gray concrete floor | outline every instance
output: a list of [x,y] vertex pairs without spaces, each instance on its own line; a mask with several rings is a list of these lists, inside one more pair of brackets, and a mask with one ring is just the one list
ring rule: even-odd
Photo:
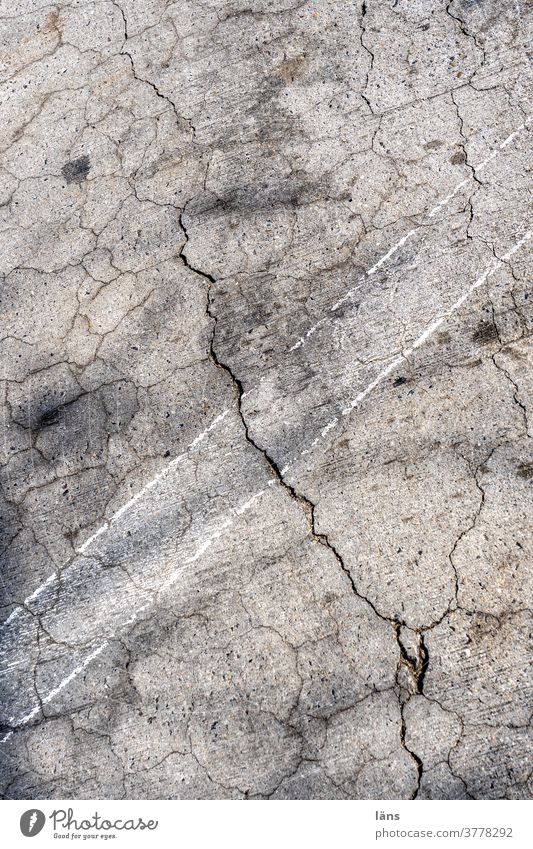
[[1,522],[3,531],[0,789],[5,798],[524,798],[532,796],[531,659],[532,300],[528,283],[530,178],[531,3],[494,0],[316,0],[142,0],[0,0],[1,217],[0,376],[3,409]]

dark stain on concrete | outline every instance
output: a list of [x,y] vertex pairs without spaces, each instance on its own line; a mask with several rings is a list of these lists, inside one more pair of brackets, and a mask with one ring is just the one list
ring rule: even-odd
[[91,167],[89,155],[82,155],[82,156],[68,162],[62,167],[62,173],[68,185],[69,184],[74,182],[77,183],[82,183],[87,177]]
[[479,344],[489,344],[498,339],[497,330],[492,322],[481,321],[472,335],[473,340]]

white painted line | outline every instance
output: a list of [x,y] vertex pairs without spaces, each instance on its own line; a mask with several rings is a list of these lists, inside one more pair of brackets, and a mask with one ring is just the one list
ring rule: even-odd
[[335,416],[322,430],[321,433],[322,437],[326,436],[328,432],[334,428],[338,420]]
[[[276,480],[272,479],[263,489],[257,492],[241,505],[233,510],[233,515],[225,519],[214,532],[203,541],[192,556],[187,559],[179,568],[174,571],[170,577],[158,591],[159,594],[174,584],[177,580],[185,567],[191,565],[197,561],[226,530],[234,524],[235,517],[239,517],[252,508],[255,503],[267,492],[268,488],[275,484]],[[41,704],[47,704],[51,701],[72,681],[110,644],[109,640],[105,640],[90,653],[85,660],[74,668],[57,686],[41,699]],[[18,721],[12,716],[9,722],[17,727],[24,726],[39,714],[41,709],[39,705],[26,714]],[[150,607],[150,603],[146,603],[135,611],[133,615],[123,623],[122,627],[133,624],[137,621],[141,614]],[[15,731],[10,731],[0,740],[0,744],[5,742],[12,737]]]
[[[419,336],[411,346],[406,349],[385,368],[378,375],[369,385],[366,389],[357,395],[343,411],[343,415],[347,415],[377,386],[387,377],[413,353],[425,343],[447,319],[462,306],[471,295],[478,288],[532,237],[533,231],[528,231],[502,258],[491,266],[479,277],[474,282],[464,294],[459,298],[436,320]],[[338,420],[334,418],[322,431],[322,436],[336,426]]]
[[392,256],[396,253],[398,249],[406,243],[420,228],[416,228],[411,230],[405,235],[385,254],[367,271],[367,275],[372,275]]
[[[51,701],[95,659],[110,644],[106,639],[86,657],[84,661],[73,669],[66,678],[61,681],[59,685],[49,692],[46,696],[41,699],[41,704],[43,705],[47,704]],[[16,724],[18,726],[24,726],[40,713],[41,709],[41,705],[39,705],[17,721],[13,716],[10,720],[10,724]],[[0,743],[4,743],[12,737],[15,731],[9,731],[0,741]]]
[[169,579],[161,589],[165,589],[172,585],[177,579],[185,567],[191,565],[197,561],[213,543],[221,537],[224,531],[234,524],[235,520],[251,509],[254,505],[278,480],[272,478],[265,487],[255,493],[242,504],[231,511],[231,515],[224,520],[219,527],[204,540],[202,542],[194,554],[185,561],[184,564],[174,571]]
[[215,418],[211,424],[189,444],[184,452],[176,457],[142,488],[127,502],[118,509],[109,521],[105,522],[80,548],[76,550],[76,553],[81,554],[85,552],[93,541],[100,535],[108,530],[117,520],[131,509],[146,493],[152,489],[172,471],[174,467],[184,460],[190,451],[202,442],[207,436],[228,414],[230,410],[225,410]]
[[[402,237],[383,255],[378,259],[376,263],[359,278],[354,286],[332,306],[328,308],[330,312],[335,312],[345,303],[353,298],[366,278],[378,270],[404,245],[424,226],[420,225],[412,229]],[[502,150],[510,144],[531,122],[533,116],[529,116],[480,163],[475,168],[476,175],[485,168],[498,154]],[[429,219],[433,217],[442,209],[469,183],[474,179],[472,174],[457,184],[450,193],[438,201],[428,214]],[[292,352],[302,347],[313,334],[325,323],[330,319],[323,317],[315,322],[287,351]]]
[[[471,181],[472,177],[470,177],[457,184],[453,190],[446,196],[437,203],[428,213],[429,217],[433,217],[437,212],[448,204],[456,195],[459,191]],[[489,159],[485,160],[486,165]],[[475,170],[479,170],[479,167]],[[494,157],[496,154],[494,152]]]
[[8,666],[0,670],[0,676],[2,676],[6,674],[9,674],[13,668],[19,665],[23,662],[21,659],[20,661],[16,661],[7,665]]
[[[442,323],[458,309],[480,285],[532,237],[529,231],[513,248],[476,280],[463,296],[459,298],[445,314],[438,319],[400,356],[396,358],[360,393],[342,411],[343,416],[347,415],[412,353],[429,339]],[[123,505],[75,551],[81,556],[89,549],[93,542],[110,529],[118,519],[126,513],[149,491],[168,475],[172,469],[186,457],[188,452],[204,441],[207,436],[228,414],[230,410],[223,410],[210,425],[189,444],[184,452],[175,458],[128,501]],[[77,668],[42,700],[43,705],[51,700],[72,680],[109,644],[106,640]],[[378,260],[358,282],[362,282],[365,277],[374,273],[418,231],[419,227],[409,231]],[[209,537],[203,542],[193,556],[186,561],[185,566],[196,562],[223,532],[235,522],[230,517]],[[53,573],[23,601],[25,606],[40,596],[46,588],[57,580],[57,575]],[[472,178],[468,178],[460,183],[429,212],[430,217],[447,204]],[[242,515],[266,492],[266,487],[255,494],[242,505],[233,511],[236,516]],[[326,319],[321,318],[288,350],[293,351],[302,346]],[[511,143],[531,121],[531,115],[509,135],[499,146],[500,151]],[[304,449],[283,468],[283,476],[300,457],[312,452],[321,439],[316,436],[308,448]],[[0,632],[18,617],[25,607],[16,607],[5,622],[0,625]],[[335,417],[320,431],[322,440],[337,426],[339,419]],[[357,288],[353,288],[331,307],[329,311],[335,311],[352,296]],[[481,170],[498,154],[496,149],[476,167],[476,173]],[[37,707],[19,722],[24,725],[40,712]],[[125,625],[133,622],[149,606],[144,604]],[[176,581],[183,566],[173,573],[167,587]],[[10,732],[0,742],[5,742],[14,732]],[[272,485],[275,481],[271,481],[268,486]]]
[[[414,343],[382,370],[378,375],[363,391],[358,394],[342,412],[344,416],[348,415],[385,379],[416,350],[422,346],[449,317],[460,308],[471,295],[478,288],[532,237],[533,231],[528,231],[511,249],[474,281],[462,296],[458,299],[416,339]],[[185,567],[198,561],[214,542],[222,536],[225,531],[235,523],[235,519],[250,509],[267,491],[269,487],[275,484],[277,480],[273,479],[266,486],[251,496],[239,508],[234,508],[232,512],[211,535],[202,541],[196,552],[174,571],[168,580],[159,591],[163,591],[175,583]],[[109,641],[105,640],[55,688],[42,699],[42,704],[47,704],[73,680],[109,645]],[[308,449],[304,449],[281,471],[284,475],[301,456],[309,453],[321,440],[317,436]],[[15,723],[13,718],[11,722],[19,727],[25,725],[40,713],[40,707],[36,707]],[[321,430],[322,439],[338,425],[339,419],[335,417]],[[140,614],[151,606],[144,603],[124,625],[131,624],[137,620]],[[10,731],[0,742],[5,742],[13,735],[14,731]]]

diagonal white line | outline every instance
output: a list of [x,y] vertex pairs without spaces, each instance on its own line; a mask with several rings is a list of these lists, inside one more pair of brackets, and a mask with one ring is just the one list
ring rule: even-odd
[[[374,274],[404,245],[417,233],[422,229],[422,224],[409,231],[401,238],[383,255],[377,261],[373,266],[360,276],[352,288],[345,293],[338,301],[329,308],[329,313],[334,313],[343,305],[353,298],[366,278]],[[476,175],[483,170],[498,154],[502,150],[510,144],[531,122],[532,116],[528,116],[511,134],[480,163],[475,168]],[[473,180],[473,174],[458,183],[450,193],[441,199],[437,203],[428,213],[428,217],[432,218],[452,200],[461,190]],[[331,320],[331,316],[327,314],[319,319],[288,349],[290,353],[302,347],[310,337],[314,335],[321,326]]]
[[[229,410],[225,410],[212,421],[210,425],[195,438],[186,448],[183,453],[174,458],[153,478],[149,481],[127,502],[118,509],[110,519],[105,521],[80,547],[75,550],[76,554],[83,555],[90,547],[95,540],[108,531],[116,523],[118,519],[131,510],[133,506],[162,480],[180,463],[188,456],[189,452],[197,448],[207,437],[229,414]],[[57,574],[53,573],[25,599],[22,605],[15,608],[10,615],[0,626],[0,632],[4,629],[18,617],[26,605],[34,601],[52,584],[57,580]],[[62,571],[64,572],[71,567],[72,563]]]
[[[483,285],[492,274],[504,265],[532,236],[533,231],[528,231],[509,251],[480,275],[462,295],[416,339],[414,343],[388,364],[367,387],[356,396],[342,411],[342,415],[346,416],[356,408],[365,398],[409,357],[416,350],[428,341],[438,328],[460,308],[476,289]],[[322,430],[320,435],[311,444],[309,448],[305,449],[293,459],[289,463],[281,472],[285,473],[303,454],[309,454],[324,437],[338,425],[339,421],[338,417],[333,417]]]

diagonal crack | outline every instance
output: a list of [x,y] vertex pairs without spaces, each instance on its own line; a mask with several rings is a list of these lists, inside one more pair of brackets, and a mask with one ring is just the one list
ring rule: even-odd
[[400,689],[400,715],[401,719],[400,734],[401,745],[415,763],[417,771],[417,785],[411,799],[417,798],[421,785],[424,768],[423,760],[406,744],[407,724],[404,711],[410,696],[405,699],[402,695],[402,687],[399,675],[402,667],[406,668],[410,676],[415,694],[424,695],[424,679],[429,663],[429,650],[425,643],[423,632],[417,630],[417,650],[416,657],[409,653],[402,639],[401,622],[395,622],[395,632],[400,654],[397,675],[397,682]]
[[524,422],[525,434],[526,438],[530,433],[528,415],[526,406],[520,398],[520,387],[506,368],[498,362],[496,358],[501,351],[501,349],[490,357],[496,369],[502,373],[509,382],[513,390],[513,401],[520,409]]
[[364,37],[366,34],[366,24],[365,19],[367,15],[367,4],[366,0],[363,0],[361,9],[360,30],[360,43],[362,48],[370,56],[370,63],[366,75],[365,84],[363,89],[360,94],[361,98],[365,101],[372,114],[375,114],[366,92],[368,88],[370,75],[373,69],[375,56],[374,53],[365,42]]
[[481,54],[481,61],[479,67],[475,69],[471,75],[469,82],[471,82],[477,71],[485,65],[487,57],[485,48],[483,44],[476,34],[468,29],[464,20],[452,10],[452,6],[455,0],[449,0],[445,8],[446,13],[456,24],[463,35],[472,42],[474,46]]
[[221,360],[215,348],[216,331],[218,319],[212,308],[212,287],[216,282],[215,278],[210,274],[192,265],[185,254],[189,236],[181,213],[179,219],[186,241],[180,252],[179,257],[187,268],[202,277],[207,283],[207,296],[206,313],[213,322],[213,329],[209,344],[209,356],[216,367],[224,371],[230,378],[236,398],[238,412],[242,422],[246,440],[257,451],[263,456],[273,476],[294,501],[298,503],[305,514],[308,522],[310,532],[315,542],[328,549],[333,555],[337,563],[348,579],[352,592],[360,599],[370,606],[376,616],[390,624],[395,628],[397,621],[380,613],[372,601],[358,590],[352,575],[339,552],[326,534],[318,531],[316,525],[316,506],[308,497],[297,491],[295,487],[286,481],[278,465],[265,448],[258,444],[252,436],[242,408],[242,400],[244,393],[242,382],[234,373],[229,365]]
[[134,79],[147,85],[152,89],[157,97],[169,105],[175,117],[178,124],[184,120],[188,125],[194,139],[196,135],[196,129],[191,120],[179,114],[176,105],[172,99],[161,92],[155,83],[143,77],[140,77],[137,73],[132,54],[125,48],[129,38],[127,19],[123,9],[116,0],[111,0],[112,4],[116,7],[120,14],[123,22],[124,40],[121,48],[120,53],[128,58]]
[[412,750],[407,746],[406,741],[407,726],[404,713],[405,701],[400,707],[401,724],[400,731],[400,738],[402,747],[414,761],[417,769],[417,786],[412,794],[411,799],[417,798],[421,785],[424,768],[421,758]]

